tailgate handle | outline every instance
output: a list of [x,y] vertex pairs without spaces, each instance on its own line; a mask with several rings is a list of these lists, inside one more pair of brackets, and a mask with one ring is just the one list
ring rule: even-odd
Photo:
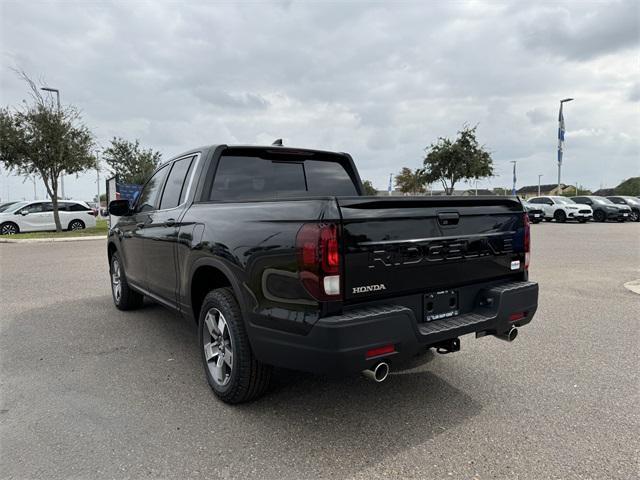
[[443,213],[437,213],[438,221],[441,225],[457,225],[459,221],[459,214],[456,212],[443,212]]

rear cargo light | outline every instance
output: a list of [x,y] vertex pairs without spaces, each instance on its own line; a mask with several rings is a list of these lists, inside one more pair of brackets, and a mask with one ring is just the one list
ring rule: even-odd
[[389,344],[384,346],[368,350],[366,354],[366,358],[368,359],[395,352],[395,347],[393,344]]
[[338,238],[338,230],[336,224],[310,223],[302,226],[298,232],[296,239],[296,245],[298,252],[298,260],[301,280],[308,293],[318,300],[326,301],[333,300],[341,300],[340,257]]
[[524,265],[525,270],[528,270],[530,263],[530,242],[531,244],[530,235],[530,223],[529,218],[527,213],[525,212],[523,216],[524,220],[524,241],[525,263],[525,267]]
[[522,319],[525,318],[526,314],[526,312],[517,312],[519,313],[514,313],[509,316],[509,320],[510,322],[514,322]]

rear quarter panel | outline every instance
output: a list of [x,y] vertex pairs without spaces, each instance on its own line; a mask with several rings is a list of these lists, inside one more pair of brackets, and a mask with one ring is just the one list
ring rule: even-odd
[[232,283],[245,317],[250,324],[280,329],[305,334],[318,319],[319,304],[306,293],[299,280],[295,242],[297,233],[303,223],[320,220],[339,221],[339,214],[334,198],[308,198],[298,200],[292,199],[271,201],[222,203],[210,202],[192,204],[182,219],[177,252],[180,269],[179,289],[183,311],[191,311],[191,280],[198,267],[206,265],[214,266],[225,273]]

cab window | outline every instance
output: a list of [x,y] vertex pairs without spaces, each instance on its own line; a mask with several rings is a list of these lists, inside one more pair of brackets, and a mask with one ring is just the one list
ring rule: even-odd
[[154,174],[144,187],[137,201],[136,212],[142,212],[155,210],[157,207],[159,196],[169,169],[165,166],[164,166]]
[[171,168],[164,190],[160,204],[160,209],[168,209],[176,207],[184,201],[188,184],[187,180],[193,157],[188,157],[174,162]]

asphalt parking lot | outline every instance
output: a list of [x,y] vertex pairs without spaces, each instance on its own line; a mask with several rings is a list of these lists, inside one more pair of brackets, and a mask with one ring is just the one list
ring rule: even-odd
[[0,477],[5,478],[364,478],[606,478],[635,479],[639,471],[640,431],[640,296],[624,288],[623,283],[640,278],[640,224],[542,224],[532,226],[533,253],[531,278],[540,282],[540,306],[536,317],[512,345],[492,338],[462,337],[462,352],[444,356],[433,355],[424,366],[396,373],[380,386],[359,377],[337,380],[279,370],[270,393],[256,402],[234,407],[224,405],[209,391],[198,356],[195,327],[153,303],[136,312],[120,312],[111,305],[104,240],[78,242],[0,245],[1,327],[0,344]]

